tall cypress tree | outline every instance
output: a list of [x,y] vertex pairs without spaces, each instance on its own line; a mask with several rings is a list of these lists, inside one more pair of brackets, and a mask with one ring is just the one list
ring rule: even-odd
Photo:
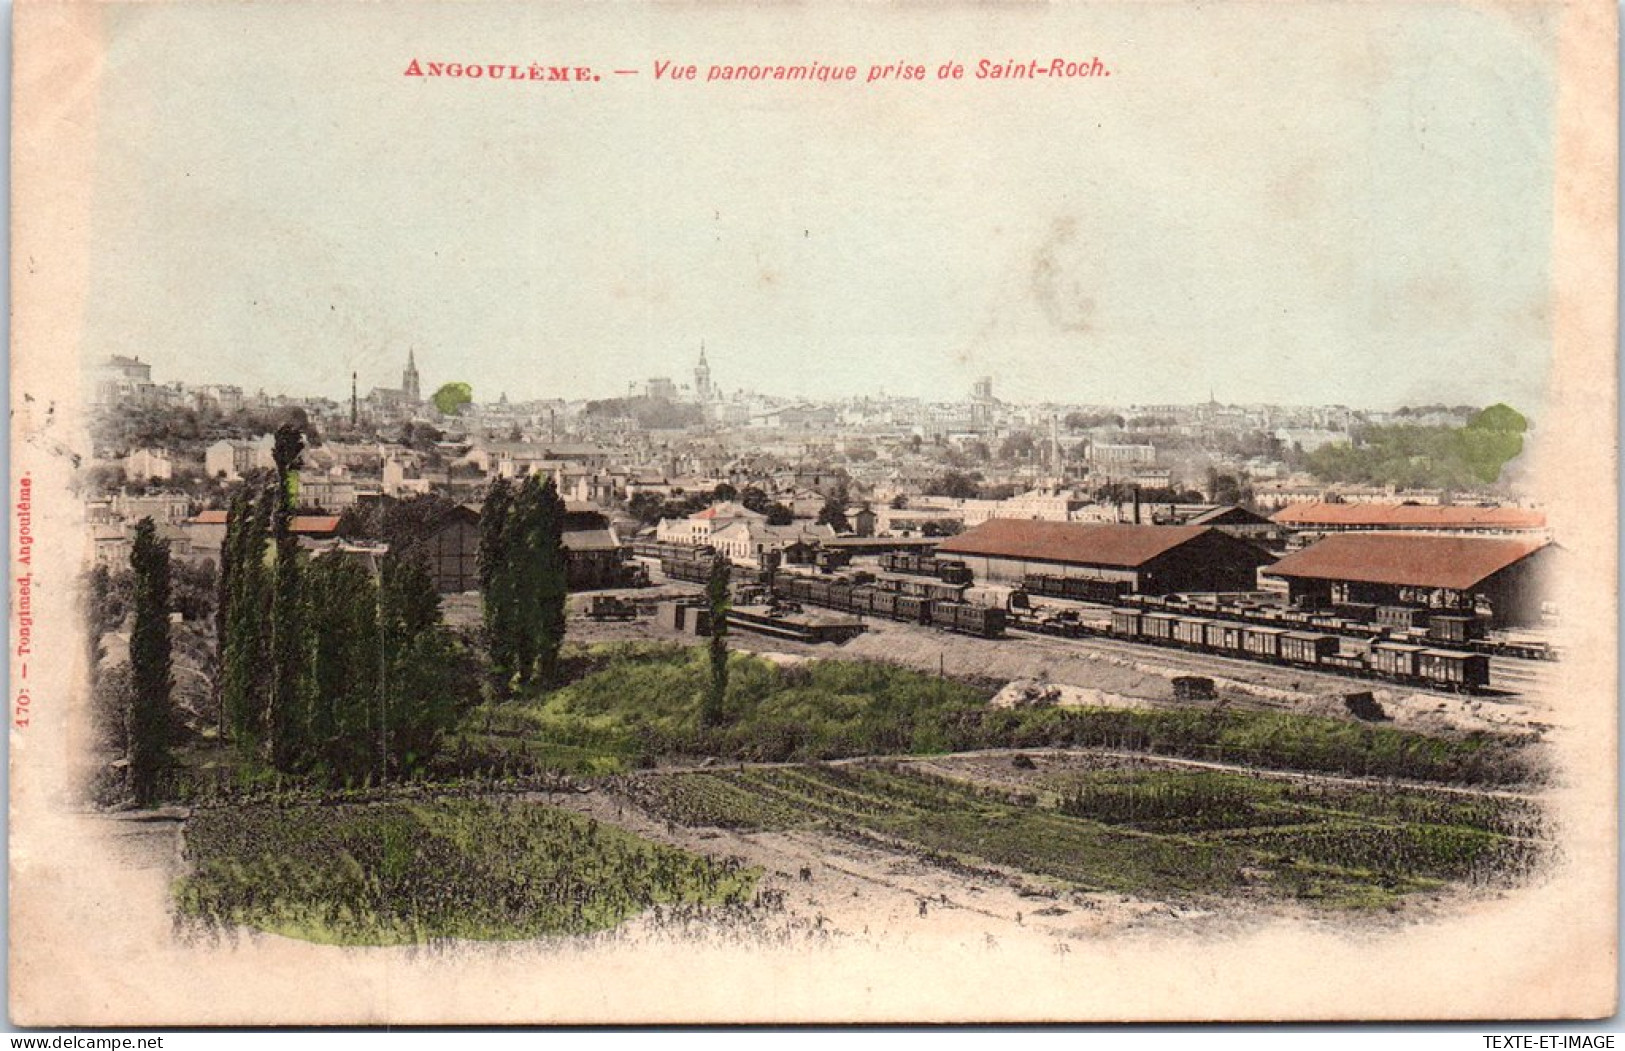
[[226,636],[221,658],[221,702],[227,731],[240,747],[249,751],[265,739],[269,651],[270,574],[266,559],[271,508],[276,498],[269,491],[258,494],[240,493],[233,500],[224,547],[232,565],[226,608]]
[[154,523],[149,516],[137,525],[131,559],[134,581],[134,619],[130,643],[131,687],[127,720],[129,780],[137,806],[151,806],[157,799],[160,775],[168,763],[172,680],[169,626],[169,555],[167,545],[157,538]]
[[514,571],[512,563],[514,491],[508,480],[499,478],[490,485],[481,513],[478,563],[487,650],[492,676],[500,690],[506,690],[515,672],[515,607]]
[[512,637],[515,681],[520,688],[529,685],[535,677],[541,632],[541,606],[539,600],[542,583],[541,541],[542,485],[539,477],[531,473],[521,484],[509,513],[509,529],[514,541],[508,552],[510,584],[512,591],[514,622]]
[[304,713],[307,720],[301,734],[333,782],[359,781],[374,764],[381,654],[378,633],[378,590],[369,571],[358,564],[333,553],[313,559],[302,571],[306,662]]
[[300,726],[304,723],[300,685],[303,666],[301,647],[299,562],[297,540],[291,529],[298,494],[298,475],[303,449],[303,435],[296,426],[285,424],[276,430],[273,454],[276,471],[276,498],[271,520],[275,557],[271,610],[270,691],[267,718],[267,743],[270,761],[277,770],[293,770],[301,755]]
[[706,592],[710,615],[710,630],[709,653],[711,674],[708,690],[701,707],[700,721],[703,728],[719,727],[725,720],[725,704],[729,673],[728,663],[727,616],[730,608],[729,587],[731,567],[726,557],[719,555],[713,561],[707,583]]
[[385,770],[408,772],[422,764],[434,753],[444,732],[454,724],[470,694],[471,681],[463,653],[441,630],[440,600],[422,560],[391,555],[385,559],[379,593],[378,612],[380,638],[385,658],[380,694],[379,748],[386,761]]
[[560,654],[565,637],[567,592],[567,565],[563,542],[566,506],[559,494],[554,480],[550,476],[541,487],[537,498],[535,531],[536,599],[536,626],[537,634],[535,680],[548,687],[557,682]]

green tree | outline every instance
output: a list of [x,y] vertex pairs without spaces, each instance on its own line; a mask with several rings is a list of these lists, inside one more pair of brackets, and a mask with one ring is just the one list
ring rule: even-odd
[[702,728],[713,728],[724,724],[726,712],[725,705],[729,673],[728,633],[727,618],[730,608],[729,586],[731,571],[730,563],[725,557],[719,556],[713,560],[707,583],[706,594],[710,615],[710,628],[709,653],[711,674],[707,692],[701,704],[700,721]]
[[663,516],[666,506],[666,500],[661,494],[645,490],[632,495],[627,502],[628,513],[645,525],[655,525]]
[[538,598],[542,582],[540,551],[541,478],[531,473],[520,483],[508,515],[507,534],[511,539],[504,570],[511,599],[512,687],[522,689],[532,681],[537,663],[541,615]]
[[567,565],[563,542],[566,509],[553,480],[532,474],[524,478],[498,527],[489,497],[485,514],[493,516],[487,533],[482,533],[482,575],[491,567],[486,583],[488,623],[488,637],[494,668],[500,682],[516,688],[555,681],[565,632],[565,607],[567,596]]
[[84,594],[88,650],[87,654],[91,684],[93,688],[100,671],[100,662],[106,654],[101,640],[105,634],[115,629],[117,623],[112,610],[113,604],[111,600],[113,588],[111,572],[106,565],[98,565],[89,573]]
[[263,739],[268,684],[269,636],[267,621],[270,608],[271,580],[267,557],[270,514],[276,495],[267,489],[256,496],[246,491],[238,493],[232,501],[223,548],[225,603],[225,633],[220,663],[222,720],[229,736],[247,750]]
[[302,734],[315,760],[333,783],[357,783],[372,766],[374,734],[384,653],[379,640],[379,596],[370,572],[355,561],[331,552],[311,560],[302,574],[306,662],[304,710],[308,718]]
[[1522,434],[1528,431],[1528,421],[1521,413],[1503,403],[1498,403],[1481,411],[1468,422],[1467,427],[1480,430]]
[[305,721],[302,705],[301,677],[304,669],[302,648],[300,562],[297,540],[290,525],[298,504],[298,470],[302,463],[303,434],[290,424],[277,429],[273,451],[277,482],[276,499],[271,518],[271,533],[275,554],[270,624],[270,693],[266,720],[268,757],[276,770],[292,771],[301,758],[300,730]]
[[766,492],[757,486],[746,486],[739,495],[739,502],[749,510],[761,514],[767,514],[772,501]]
[[455,381],[444,384],[432,395],[431,400],[438,412],[444,416],[456,416],[462,407],[472,402],[472,388],[468,383]]
[[551,476],[542,486],[537,500],[535,528],[528,534],[533,545],[536,569],[535,618],[537,637],[534,680],[548,686],[557,681],[560,654],[565,637],[568,581],[566,555],[563,544],[566,507]]
[[963,499],[974,498],[977,494],[980,475],[950,470],[928,484],[925,489],[925,495],[942,496]]
[[386,777],[392,773],[409,774],[422,768],[438,751],[443,737],[472,701],[476,675],[465,649],[447,636],[442,627],[439,600],[428,570],[420,559],[387,556],[383,565],[378,602],[378,633],[383,655],[378,712],[378,741]]
[[851,527],[846,515],[843,503],[835,498],[830,498],[825,501],[816,519],[817,524],[828,525],[838,533],[848,532]]
[[517,598],[514,582],[515,568],[513,562],[514,491],[508,479],[499,478],[490,485],[481,513],[478,561],[486,651],[492,678],[498,689],[506,690],[516,672]]
[[157,801],[160,778],[169,761],[172,676],[169,624],[169,555],[166,543],[158,539],[151,517],[142,519],[136,529],[131,558],[134,581],[134,617],[130,643],[131,684],[127,722],[128,767],[131,792],[138,807],[148,807]]

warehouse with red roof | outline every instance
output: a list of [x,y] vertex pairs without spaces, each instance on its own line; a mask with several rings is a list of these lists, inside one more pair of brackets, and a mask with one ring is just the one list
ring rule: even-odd
[[1029,575],[1066,576],[1127,583],[1136,592],[1148,593],[1253,591],[1257,588],[1257,570],[1273,561],[1273,556],[1255,545],[1210,527],[1112,524],[1086,524],[992,518],[964,533],[941,542],[937,549],[938,558],[964,560],[979,581],[1019,584]]
[[1397,531],[1455,533],[1522,534],[1543,532],[1547,526],[1545,513],[1531,508],[1493,506],[1315,502],[1285,507],[1272,516],[1272,521],[1278,525],[1301,531],[1320,532]]
[[1264,577],[1285,581],[1292,603],[1315,607],[1343,603],[1370,603],[1468,611],[1487,607],[1496,626],[1538,624],[1555,546],[1543,538],[1505,538],[1421,535],[1397,533],[1350,533],[1329,536],[1263,570]]

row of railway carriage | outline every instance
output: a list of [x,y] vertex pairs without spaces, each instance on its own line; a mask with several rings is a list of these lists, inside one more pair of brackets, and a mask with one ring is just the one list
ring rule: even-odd
[[1443,649],[1402,642],[1374,641],[1365,652],[1344,656],[1336,635],[1164,612],[1148,612],[1130,607],[1112,610],[1111,634],[1125,639],[1281,664],[1378,677],[1404,682],[1461,690],[1477,690],[1490,686],[1488,655]]
[[[1343,655],[1339,635],[1156,607],[1159,600],[1121,594],[1116,601],[1127,603],[1112,610],[1109,632],[1097,632],[1075,625],[1071,635],[1104,634],[1136,643],[1171,647],[1231,657],[1454,690],[1477,691],[1490,686],[1489,656],[1402,641],[1375,640],[1362,652]],[[1005,610],[964,601],[967,585],[905,574],[865,575],[864,579],[780,572],[771,577],[772,592],[782,601],[925,625],[985,638],[1003,637],[1010,623]],[[708,580],[714,554],[692,550],[662,553],[661,567],[667,577],[702,584]]]

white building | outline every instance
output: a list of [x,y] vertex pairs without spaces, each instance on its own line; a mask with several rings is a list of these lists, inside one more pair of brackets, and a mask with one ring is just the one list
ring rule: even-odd
[[170,480],[173,475],[173,462],[162,450],[148,449],[140,449],[131,452],[124,459],[124,469],[128,478],[134,481],[159,480]]
[[240,480],[249,470],[274,468],[274,436],[267,434],[252,441],[238,441],[223,439],[207,447],[204,460],[205,472],[212,478],[224,477],[228,481]]
[[656,537],[659,542],[701,546],[714,544],[716,535],[728,527],[737,523],[766,524],[766,516],[751,510],[736,502],[729,501],[715,504],[684,519],[662,519],[657,526]]
[[831,526],[801,523],[779,526],[769,525],[762,521],[735,521],[713,533],[710,542],[718,552],[735,562],[751,565],[760,565],[763,554],[781,551],[795,543],[819,544],[837,536]]

